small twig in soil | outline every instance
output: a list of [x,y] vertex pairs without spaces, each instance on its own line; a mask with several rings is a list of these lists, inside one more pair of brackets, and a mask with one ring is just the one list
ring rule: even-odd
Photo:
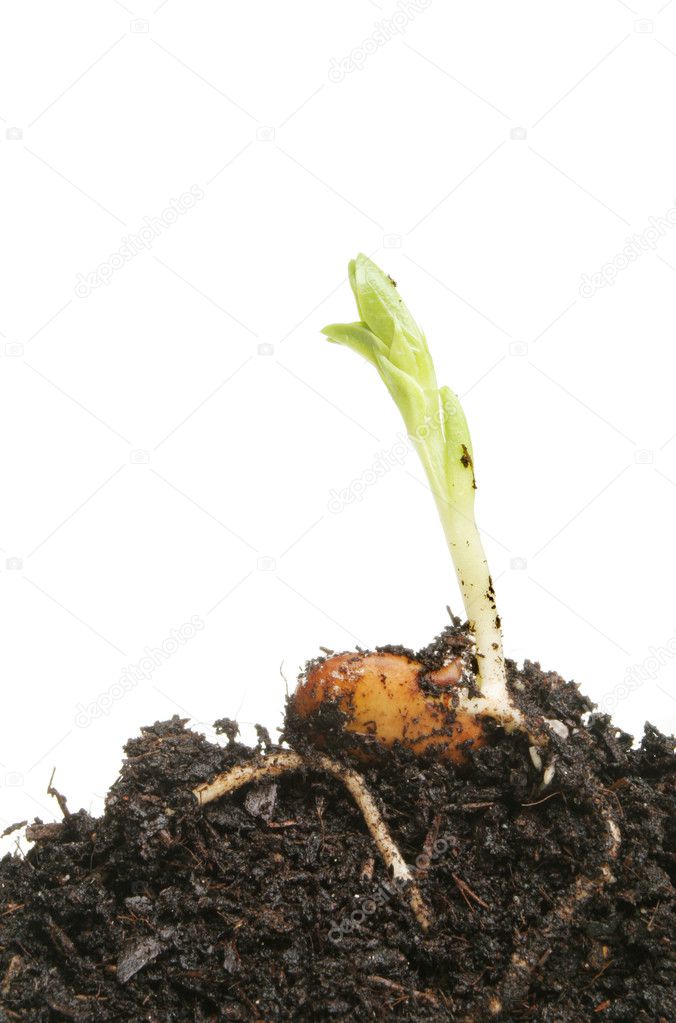
[[585,990],[590,990],[598,979],[604,974],[615,961],[614,959],[611,959],[594,975],[588,985],[586,985]]
[[319,752],[309,757],[290,751],[282,751],[268,755],[261,761],[242,765],[238,765],[193,789],[193,793],[199,804],[203,805],[234,791],[244,785],[257,782],[263,779],[308,768],[325,772],[342,782],[360,809],[370,833],[382,858],[395,880],[405,885],[412,910],[422,930],[426,931],[431,923],[431,916],[413,876],[389,832],[386,824],[362,776],[352,769]]
[[11,903],[11,902],[7,904],[7,908],[0,914],[0,918],[6,916],[25,908],[26,903]]
[[555,792],[551,793],[539,800],[533,802],[521,803],[522,807],[531,807],[539,805],[549,800],[558,796],[562,796],[563,794],[559,789]]
[[14,955],[10,960],[8,967],[4,976],[0,991],[3,996],[7,994],[14,977],[19,971],[23,965],[23,961],[19,955]]
[[446,610],[448,614],[452,624],[455,625],[460,623],[460,619],[455,616],[450,605],[446,605]]
[[471,898],[482,907],[489,911],[491,907],[470,888],[465,881],[464,881],[453,872],[452,877],[456,885],[468,904],[469,907],[468,897]]
[[27,825],[27,820],[22,820],[24,821],[17,822],[6,827],[5,830],[0,833],[0,838],[8,837],[8,836]]
[[62,822],[49,822],[45,824],[38,824],[28,825],[25,832],[27,840],[33,842],[57,840],[63,831],[64,826]]
[[16,838],[14,847],[15,849],[15,854],[19,856],[24,863],[28,865],[34,870],[36,869],[34,865],[27,859],[26,855],[21,847],[20,843],[19,838]]
[[652,931],[653,925],[657,914],[661,906],[661,902],[658,902],[653,913],[652,913],[650,921],[647,927],[648,932]]
[[375,975],[370,975],[367,979],[371,982],[392,991],[399,993],[406,998],[415,998],[426,1001],[434,1005],[439,1005],[438,999],[429,991],[421,991],[413,989],[408,989],[401,985],[386,978]]
[[69,818],[71,815],[67,805],[66,798],[57,790],[52,785],[56,770],[54,766],[47,789],[47,794],[55,798],[60,808],[64,818]]
[[423,853],[432,858],[433,854],[433,847],[438,837],[441,821],[441,815],[436,815],[433,820],[432,824],[425,838],[423,845]]

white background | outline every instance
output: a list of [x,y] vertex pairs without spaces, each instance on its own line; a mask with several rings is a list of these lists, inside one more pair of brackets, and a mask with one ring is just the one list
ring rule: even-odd
[[[324,323],[355,318],[346,278],[347,259],[363,249],[390,272],[427,333],[441,379],[462,394],[474,436],[479,484],[478,512],[497,588],[508,656],[528,657],[577,681],[627,729],[640,731],[646,717],[666,730],[674,727],[676,450],[675,364],[676,229],[665,218],[676,206],[676,3],[613,0],[424,2],[400,6],[387,0],[264,2],[15,2],[3,3],[0,39],[2,216],[0,601],[1,621],[0,823],[59,813],[45,792],[52,767],[71,804],[96,811],[120,764],[122,742],[142,725],[178,713],[204,725],[225,714],[274,728],[281,722],[285,683],[321,645],[337,649],[394,642],[423,646],[444,624],[447,601],[459,612],[459,596],[431,500],[413,456],[364,488],[379,452],[392,452],[401,430],[396,410],[370,367],[318,336]],[[196,614],[205,627],[97,718],[81,708],[100,707],[122,673]],[[110,273],[112,254],[194,185],[204,195],[140,253]],[[603,270],[614,282],[584,296],[580,280]],[[361,488],[361,497],[337,513],[330,492]],[[110,280],[82,297],[75,284],[98,270]],[[633,235],[641,254],[624,267],[617,258]],[[376,26],[396,13],[399,32]]]

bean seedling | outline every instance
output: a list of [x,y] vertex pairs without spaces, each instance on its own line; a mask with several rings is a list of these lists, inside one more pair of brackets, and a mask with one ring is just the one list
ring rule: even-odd
[[468,680],[458,657],[452,658],[435,673],[426,673],[408,658],[391,654],[339,655],[312,668],[296,692],[295,703],[299,714],[308,717],[326,700],[334,699],[346,714],[345,728],[359,732],[369,721],[373,734],[387,746],[397,740],[421,753],[433,747],[452,759],[460,760],[468,744],[480,744],[485,736],[484,720],[490,717],[509,731],[525,727],[522,713],[511,698],[507,684],[500,618],[497,611],[493,584],[474,514],[476,483],[472,442],[460,400],[448,386],[439,387],[424,333],[416,323],[398,293],[395,283],[364,254],[349,263],[349,278],[361,320],[356,322],[326,326],[323,332],[331,341],[351,349],[375,367],[400,411],[408,433],[424,467],[456,571],[470,631],[475,642],[476,676]]
[[[394,282],[363,254],[349,264],[349,277],[360,319],[353,323],[327,325],[323,332],[330,341],[352,349],[376,369],[400,411],[408,433],[424,467],[455,568],[468,621],[460,646],[437,647],[435,666],[393,649],[332,654],[309,664],[289,702],[286,715],[302,723],[308,743],[300,750],[281,750],[248,764],[238,765],[192,790],[199,804],[205,804],[250,783],[294,771],[312,770],[328,773],[344,785],[358,805],[381,856],[395,878],[405,883],[403,889],[421,929],[428,930],[433,918],[360,772],[352,765],[328,755],[327,720],[332,720],[331,739],[354,738],[358,745],[334,743],[364,762],[375,747],[386,755],[396,744],[417,755],[437,756],[468,767],[468,750],[486,745],[496,724],[505,733],[520,733],[528,739],[531,762],[542,775],[541,789],[554,778],[553,757],[546,767],[540,754],[549,744],[552,732],[565,741],[569,731],[563,722],[527,718],[509,691],[500,620],[496,607],[493,584],[474,516],[476,482],[472,442],[459,398],[446,386],[439,386],[425,337],[400,297]],[[579,876],[565,898],[550,911],[544,930],[550,932],[564,925],[578,906],[613,879],[611,869],[622,839],[610,803],[600,785],[593,793],[595,812],[603,828],[606,855],[594,876]],[[519,995],[542,954],[537,934],[512,960],[501,987],[488,1002],[488,1015],[496,1016]]]

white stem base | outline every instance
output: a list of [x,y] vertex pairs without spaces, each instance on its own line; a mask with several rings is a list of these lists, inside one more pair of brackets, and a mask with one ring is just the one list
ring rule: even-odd
[[525,727],[523,715],[514,704],[508,691],[500,620],[496,607],[494,589],[482,543],[474,519],[438,497],[437,505],[460,587],[470,630],[474,636],[478,669],[478,681],[481,697],[464,700],[464,706],[474,715],[487,715],[496,718],[508,732]]

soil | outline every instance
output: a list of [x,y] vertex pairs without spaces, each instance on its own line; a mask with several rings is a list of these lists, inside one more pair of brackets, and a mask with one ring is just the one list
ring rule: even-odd
[[[405,896],[389,879],[355,803],[338,781],[313,770],[280,776],[199,808],[190,789],[219,772],[275,748],[262,728],[257,750],[240,744],[234,722],[220,721],[223,743],[209,742],[176,717],[144,729],[126,744],[126,759],[100,819],[68,811],[62,823],[29,825],[33,846],[24,858],[8,854],[0,863],[0,1021],[125,1021],[215,1023],[219,1021],[482,1021],[493,1019],[546,1023],[665,1023],[676,1020],[676,990],[672,941],[674,933],[674,743],[649,725],[638,748],[568,682],[528,661],[522,670],[509,666],[514,695],[523,708],[565,723],[572,733],[566,741],[553,736],[547,758],[555,757],[555,776],[545,790],[523,737],[496,734],[489,745],[468,753],[467,765],[419,759],[398,749],[371,762],[351,761],[363,772],[405,860],[412,868],[435,922],[423,935]],[[302,753],[303,733],[290,715],[285,739]],[[609,855],[608,819],[622,833],[618,856]],[[463,646],[459,628],[447,630],[443,644]],[[440,641],[417,656],[435,664]]]

